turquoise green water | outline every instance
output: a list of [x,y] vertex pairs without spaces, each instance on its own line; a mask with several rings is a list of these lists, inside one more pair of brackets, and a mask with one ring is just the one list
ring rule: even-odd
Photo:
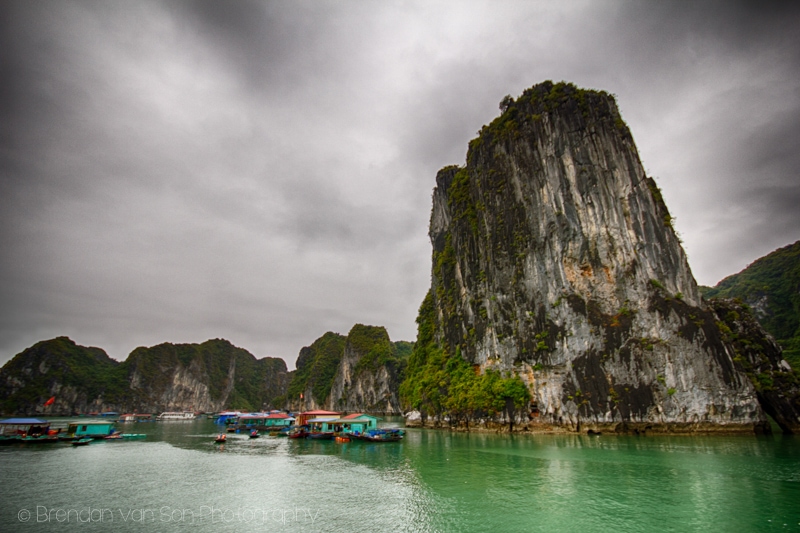
[[218,428],[207,421],[123,425],[125,432],[149,433],[145,441],[95,442],[86,447],[52,444],[0,447],[0,531],[335,531],[358,532],[399,531],[583,531],[800,531],[800,439],[793,437],[613,437],[462,434],[430,430],[410,430],[402,443],[332,442],[232,435],[223,447],[212,442]]

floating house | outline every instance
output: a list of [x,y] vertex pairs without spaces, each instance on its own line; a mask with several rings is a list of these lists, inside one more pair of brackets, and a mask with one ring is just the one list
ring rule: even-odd
[[334,432],[346,434],[355,434],[357,435],[367,433],[368,431],[377,429],[379,418],[372,415],[361,413],[354,413],[332,421],[328,424],[333,427]]
[[239,411],[226,411],[219,413],[215,420],[215,424],[234,424],[238,419],[238,417],[243,414]]
[[318,417],[307,420],[307,423],[310,427],[311,434],[318,434],[323,433],[332,435],[337,431],[335,422],[338,420],[338,416],[328,416],[326,417]]
[[9,437],[36,436],[47,435],[50,429],[50,422],[34,418],[11,418],[0,421],[0,436]]
[[277,413],[256,413],[240,415],[238,421],[240,427],[253,428],[260,430],[277,430],[290,427],[296,418],[291,417],[285,413]]
[[115,432],[115,427],[113,422],[87,422],[83,423],[70,423],[67,430],[68,435],[74,438],[88,437],[95,438],[103,438]]
[[341,413],[337,412],[321,410],[312,410],[298,414],[296,422],[299,426],[307,425],[311,419],[320,418],[320,417],[327,418],[335,418],[339,417]]

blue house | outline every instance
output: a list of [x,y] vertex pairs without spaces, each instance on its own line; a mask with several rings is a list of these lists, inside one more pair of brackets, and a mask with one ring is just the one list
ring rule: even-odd
[[75,438],[85,437],[100,438],[107,436],[115,432],[115,426],[113,422],[82,422],[69,424],[67,431],[68,435]]
[[379,418],[372,415],[361,413],[355,413],[329,422],[329,425],[334,428],[333,430],[339,433],[348,434],[362,434],[373,429],[377,429]]

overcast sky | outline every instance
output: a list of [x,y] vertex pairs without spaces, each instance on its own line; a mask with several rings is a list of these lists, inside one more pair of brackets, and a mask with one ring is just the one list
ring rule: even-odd
[[430,247],[427,231],[436,171],[446,165],[464,163],[468,141],[499,113],[499,100],[547,79],[613,92],[636,141],[645,169],[661,185],[698,283],[712,285],[769,252],[800,239],[800,10],[779,3],[567,1],[563,2],[309,1],[248,2],[16,1],[0,0],[0,364],[37,341],[65,335],[82,345],[100,347],[121,361],[136,347],[224,338],[258,356],[283,357],[291,369],[299,351],[329,330],[346,334],[355,323],[386,326],[392,340],[415,340],[417,310],[430,284]]

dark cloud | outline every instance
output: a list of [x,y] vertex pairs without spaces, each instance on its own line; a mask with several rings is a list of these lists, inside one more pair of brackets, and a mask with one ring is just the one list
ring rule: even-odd
[[441,166],[463,163],[468,140],[497,115],[500,99],[548,78],[614,92],[650,173],[657,177],[683,236],[697,279],[712,284],[763,254],[798,239],[797,123],[800,118],[798,8],[789,3],[683,2],[455,2],[109,2],[81,1],[54,3],[5,1],[0,6],[0,239],[5,254],[0,269],[0,361],[39,340],[63,334],[123,358],[136,346],[224,337],[258,355],[284,356],[290,366],[300,349],[328,330],[346,333],[355,322],[385,325],[394,339],[414,340],[416,311],[429,284],[430,258],[427,228],[434,177]]

